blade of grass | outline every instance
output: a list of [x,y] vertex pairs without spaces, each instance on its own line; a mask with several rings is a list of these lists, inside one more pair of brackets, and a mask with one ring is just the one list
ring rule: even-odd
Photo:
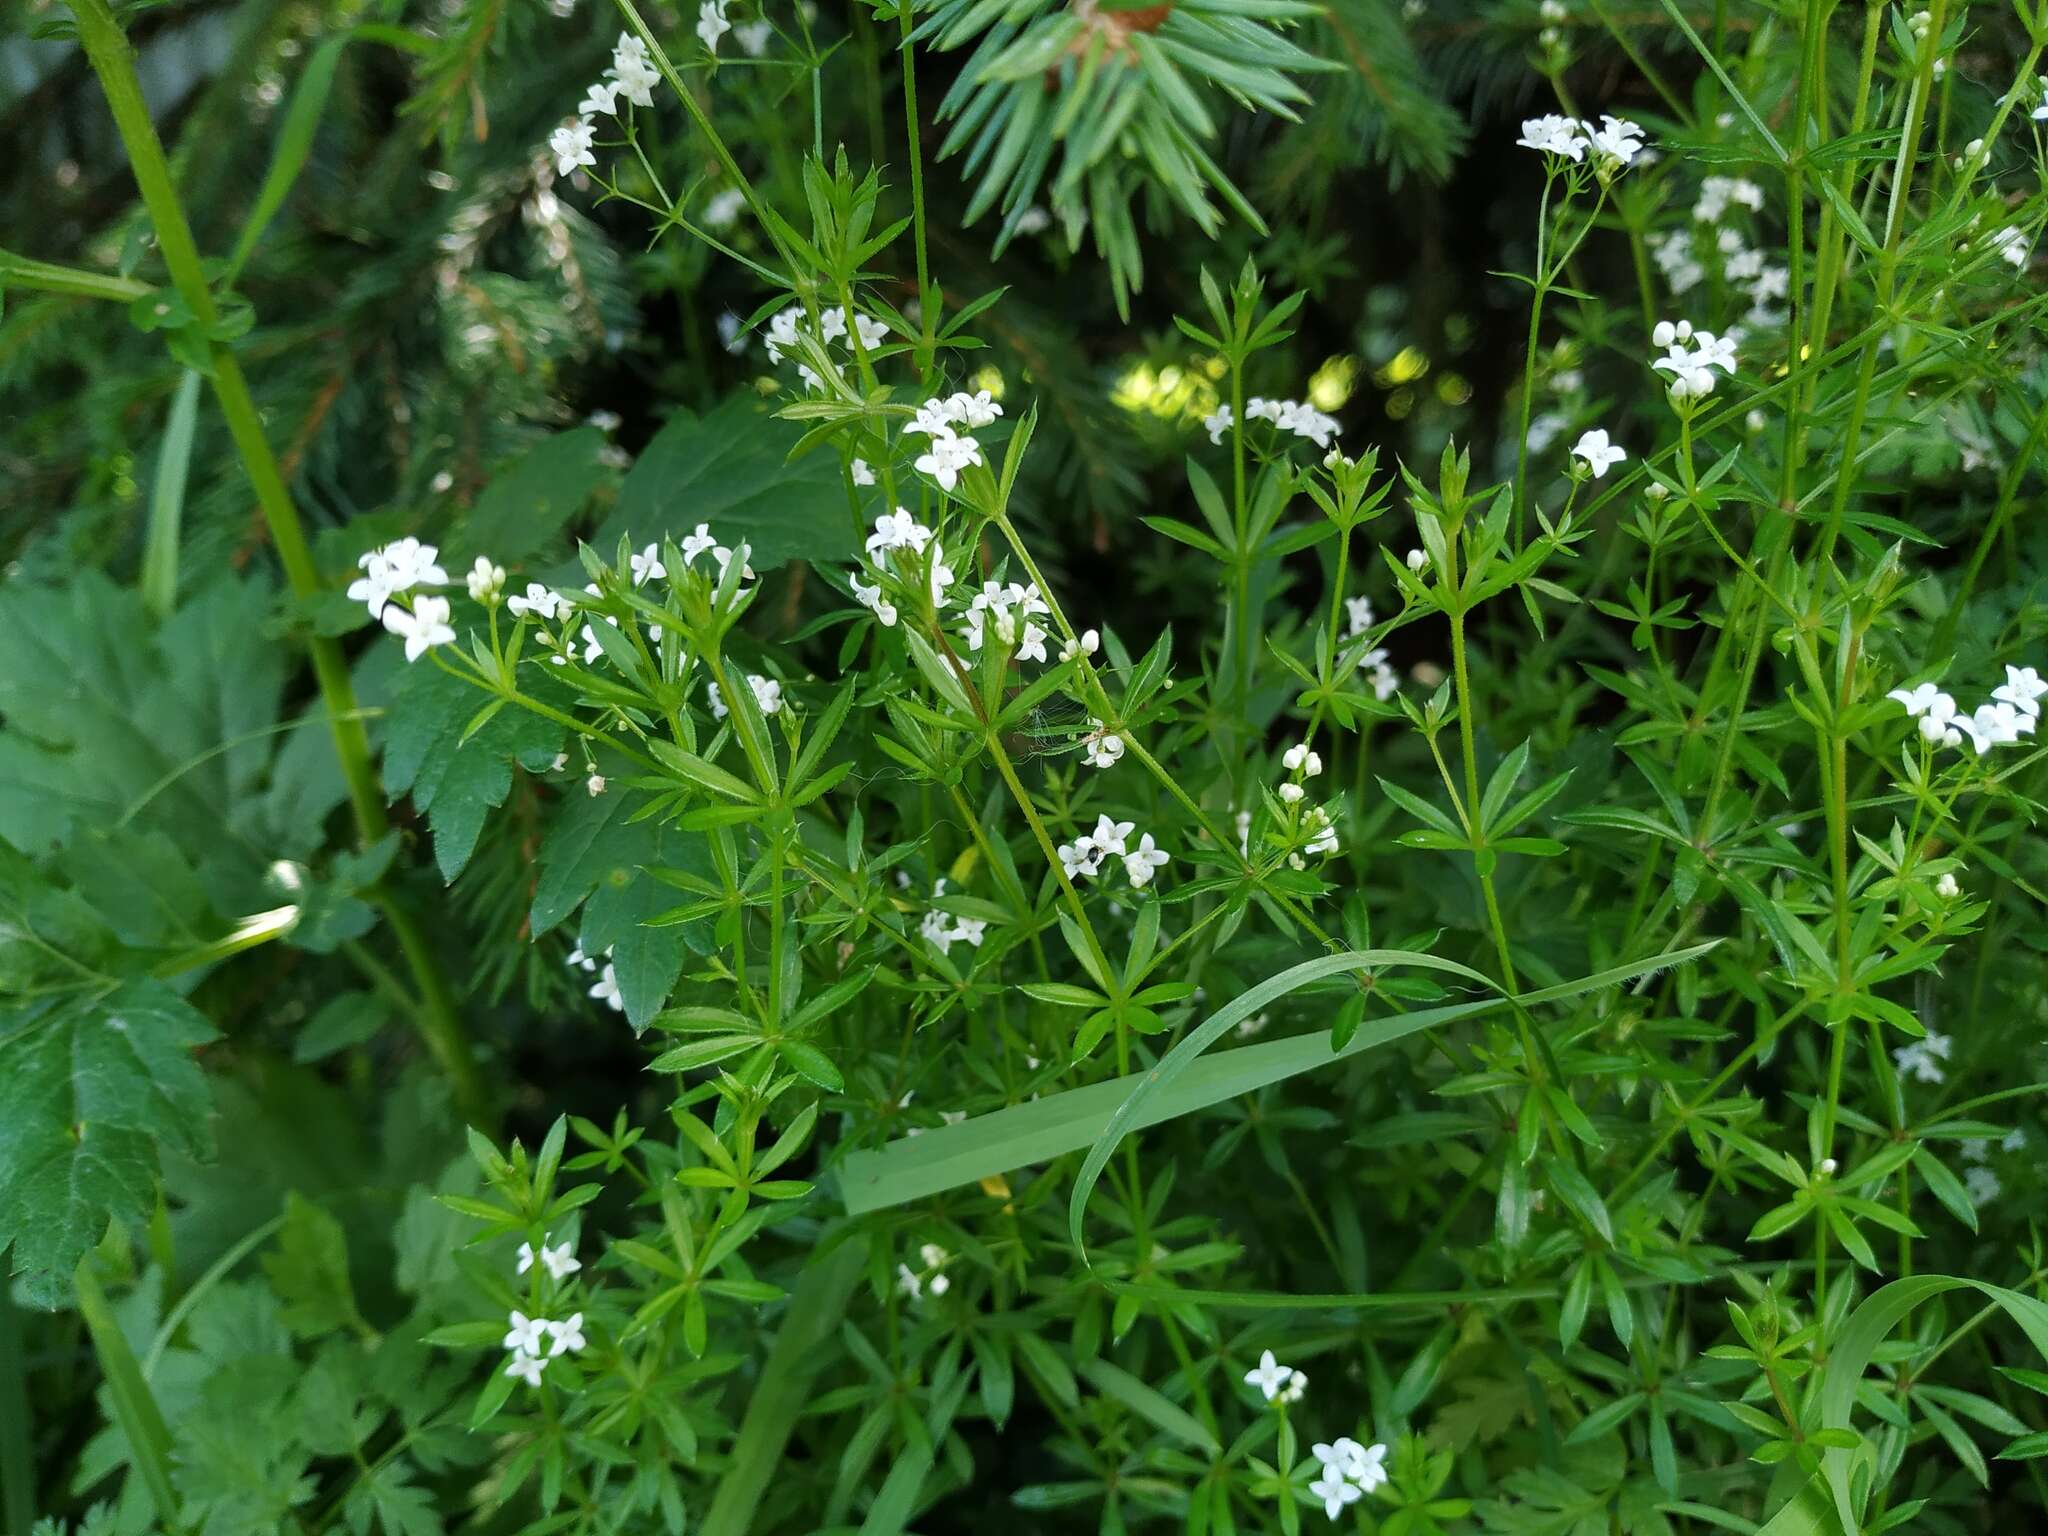
[[141,572],[141,592],[148,611],[160,621],[175,608],[182,518],[202,375],[188,368],[180,380],[169,411],[152,491],[146,543]]
[[[850,1155],[840,1169],[840,1190],[849,1213],[857,1215],[905,1203],[1085,1148],[1095,1141],[1144,1074],[1136,1074],[1067,1091]],[[1148,1107],[1141,1124],[1157,1124],[1298,1074],[1333,1059],[1325,1033],[1230,1050],[1207,1059]],[[1417,1028],[1449,1022],[1498,1006],[1494,998],[1417,1011],[1402,1018]],[[1344,1055],[1364,1047],[1354,1038]]]
[[[1148,1105],[1197,1064],[1208,1044],[1273,1001],[1319,979],[1348,971],[1403,966],[1460,972],[1493,986],[1481,974],[1418,952],[1395,950],[1368,950],[1318,958],[1284,971],[1242,994],[1180,1040],[1149,1073],[1141,1074],[1105,1127],[1085,1161],[1069,1201],[1069,1232],[1076,1249],[1086,1258],[1082,1228],[1088,1197],[1115,1149],[1126,1135],[1150,1121],[1143,1118]],[[1521,994],[1514,999],[1517,1007],[1573,997],[1696,958],[1714,948],[1718,940],[1622,965],[1576,981]],[[1320,1059],[1305,1065],[1316,1066],[1411,1035],[1427,1025],[1421,1013],[1394,1016],[1363,1024],[1342,1052],[1331,1050],[1326,1036],[1307,1037],[1320,1048]],[[1508,1000],[1502,996],[1477,1006]]]
[[699,1530],[700,1536],[748,1536],[760,1498],[778,1468],[796,1420],[808,1401],[810,1385],[826,1354],[820,1347],[838,1326],[864,1266],[864,1249],[853,1243],[842,1243],[815,1257],[800,1274],[783,1323],[748,1406],[727,1467]]
[[[1853,1310],[1830,1349],[1820,1390],[1822,1429],[1848,1429],[1864,1373],[1890,1333],[1924,1300],[1961,1288],[1980,1292],[2015,1322],[2044,1359],[2048,1359],[2048,1304],[2028,1295],[1969,1278],[1931,1274],[1895,1281],[1869,1296]],[[1758,1536],[1832,1536],[1836,1530],[1859,1530],[1852,1485],[1858,1462],[1868,1466],[1873,1453],[1867,1441],[1859,1450],[1828,1449],[1807,1491],[1759,1528]],[[1810,1495],[1813,1488],[1825,1488],[1833,1500],[1832,1520],[1824,1503],[1818,1505]]]
[[[839,1187],[848,1212],[856,1215],[907,1203],[994,1175],[1041,1163],[1093,1144],[1136,1088],[1154,1073],[1138,1073],[1064,1092],[849,1155],[838,1171]],[[1425,1009],[1367,1026],[1340,1052],[1331,1052],[1326,1033],[1268,1042],[1203,1057],[1133,1111],[1127,1130],[1164,1122],[1432,1026],[1459,1020],[1501,1005],[1503,998],[1491,997]],[[1632,978],[1705,953],[1711,944],[1652,958],[1529,998],[1560,996]]]
[[164,1418],[117,1323],[88,1259],[75,1273],[74,1287],[81,1317],[85,1323],[113,1402],[114,1418],[128,1441],[131,1467],[142,1480],[156,1508],[163,1530],[173,1536],[181,1532],[178,1500],[171,1477],[171,1436]]
[[949,1388],[939,1391],[925,1420],[926,1440],[920,1445],[908,1445],[892,1466],[860,1529],[859,1536],[899,1536],[916,1510],[917,1500],[966,1393],[970,1375],[962,1369],[956,1373]]

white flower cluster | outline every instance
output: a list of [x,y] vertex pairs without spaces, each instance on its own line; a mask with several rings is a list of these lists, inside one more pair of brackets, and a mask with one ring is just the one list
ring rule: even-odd
[[[346,589],[349,599],[363,602],[372,616],[380,619],[389,631],[404,639],[407,662],[415,662],[431,648],[456,642],[449,600],[431,593],[408,597],[416,586],[450,584],[446,571],[437,563],[438,549],[409,536],[361,555],[357,565],[363,574]],[[501,584],[503,572],[480,558],[479,566],[496,572]],[[475,573],[469,578],[475,590]],[[408,604],[396,600],[409,597]]]
[[1383,1443],[1367,1447],[1348,1437],[1341,1437],[1333,1443],[1315,1443],[1311,1452],[1322,1467],[1320,1477],[1309,1485],[1310,1494],[1323,1502],[1327,1517],[1334,1522],[1339,1519],[1342,1510],[1389,1480],[1384,1463],[1388,1448]]
[[1689,401],[1704,398],[1712,393],[1716,382],[1712,371],[1716,366],[1731,375],[1735,372],[1736,355],[1734,338],[1702,330],[1696,331],[1688,320],[1675,322],[1661,321],[1654,328],[1652,340],[1655,346],[1666,348],[1666,356],[1652,360],[1651,368],[1671,373],[1670,393],[1675,401]]
[[[1966,1142],[1961,1152],[1966,1165],[1964,1182],[1973,1204],[1981,1207],[1997,1199],[2002,1192],[2003,1186],[1995,1171],[1988,1166],[1989,1149],[1985,1140]],[[2010,1154],[2021,1152],[2029,1144],[2025,1129],[2016,1127],[2000,1141],[2000,1151]]]
[[1282,755],[1282,763],[1290,777],[1278,786],[1276,793],[1286,811],[1291,842],[1298,842],[1302,845],[1287,856],[1290,868],[1304,869],[1307,856],[1329,856],[1339,852],[1339,843],[1334,826],[1325,807],[1306,805],[1305,781],[1322,773],[1324,765],[1319,755],[1304,742],[1288,748]]
[[899,507],[892,513],[880,514],[864,548],[876,581],[863,582],[859,568],[850,574],[849,583],[856,600],[872,610],[885,627],[894,627],[900,614],[891,593],[900,598],[915,590],[928,591],[932,606],[943,609],[956,578],[932,529],[918,522],[906,509]]
[[935,397],[927,400],[904,429],[905,435],[925,435],[929,440],[928,450],[914,461],[914,469],[934,480],[946,493],[954,491],[961,470],[984,462],[976,438],[955,432],[954,427],[977,428],[989,425],[1002,415],[1002,408],[985,389],[974,394],[959,392],[943,399]]
[[1710,236],[1725,282],[1746,292],[1752,304],[1744,323],[1756,330],[1774,330],[1783,323],[1784,313],[1772,305],[1788,298],[1789,273],[1786,267],[1767,265],[1763,252],[1748,245],[1739,229],[1722,224],[1733,207],[1760,213],[1764,204],[1764,189],[1756,183],[1741,177],[1705,176],[1692,212],[1694,227],[1676,229],[1651,242],[1650,252],[1674,295],[1682,295],[1705,281],[1709,270],[1701,258],[1701,242]]
[[[1392,697],[1399,687],[1399,679],[1389,663],[1387,648],[1379,647],[1367,651],[1360,657],[1359,668],[1368,673],[1376,698],[1382,702]],[[1346,640],[1355,639],[1370,630],[1376,622],[1376,615],[1370,598],[1362,596],[1345,598],[1347,617]]]
[[942,1271],[951,1256],[942,1246],[925,1242],[918,1251],[923,1268],[915,1271],[900,1262],[897,1267],[897,1284],[899,1292],[912,1301],[921,1301],[926,1294],[936,1297],[943,1296],[950,1288],[950,1280]]
[[1953,1052],[1953,1037],[1930,1030],[1921,1038],[1893,1051],[1896,1068],[1902,1075],[1927,1084],[1940,1084],[1946,1079],[1943,1064]]
[[1523,121],[1519,145],[1580,164],[1590,155],[1595,166],[1609,172],[1630,166],[1644,149],[1643,128],[1631,121],[1603,114],[1597,130],[1589,120],[1550,114]]
[[2017,270],[2025,270],[2031,258],[2032,247],[2024,232],[2016,226],[2006,226],[1989,237],[1989,243],[1994,251]]
[[[624,1005],[615,968],[611,960],[612,948],[607,947],[600,958],[584,954],[579,941],[573,948],[566,962],[570,967],[599,977],[587,990],[587,996],[603,1002],[615,1012],[624,1011]],[[602,792],[604,781],[600,776],[592,775],[593,795]]]
[[[502,1346],[512,1355],[504,1374],[538,1388],[546,1364],[562,1354],[580,1352],[588,1343],[583,1331],[584,1315],[579,1311],[559,1320],[528,1316],[515,1309],[508,1315],[508,1330]],[[538,1262],[557,1285],[582,1267],[568,1242],[550,1247],[545,1234],[538,1254],[529,1242],[520,1244],[515,1272],[524,1276]]]
[[[709,554],[717,573],[704,573],[712,584],[722,584],[733,560],[740,561],[742,582],[757,578],[748,560],[749,547],[743,543],[735,551],[719,544],[705,523],[700,523],[678,543],[685,568],[695,573],[699,559]],[[550,619],[580,604],[580,599],[548,593],[536,584],[528,586],[526,600],[515,597],[506,605],[516,613],[529,611]],[[629,576],[636,587],[671,575],[661,556],[660,546],[651,543],[628,557]],[[582,664],[592,665],[604,654],[595,628],[586,622],[581,628]],[[542,643],[559,647],[550,660],[556,665],[565,665],[569,659],[566,638],[541,634]],[[536,600],[536,594],[556,596],[556,606],[551,614]],[[658,644],[663,636],[660,625],[648,625],[648,638]],[[594,599],[601,596],[601,588],[594,582],[585,585],[584,594]],[[603,622],[618,629],[618,618],[602,614]]]
[[750,57],[761,57],[773,33],[772,25],[764,19],[735,26],[728,18],[728,0],[701,0],[695,32],[707,51],[715,55],[720,40],[727,31],[732,32],[742,51]]
[[[1311,442],[1319,448],[1329,449],[1339,430],[1339,422],[1308,404],[1290,399],[1278,400],[1255,396],[1246,401],[1245,412],[1247,421],[1264,420],[1281,430]],[[1203,423],[1212,443],[1220,443],[1223,433],[1232,426],[1234,419],[1231,407],[1226,403],[1203,419]]]
[[[920,935],[942,954],[947,954],[954,942],[963,942],[978,949],[982,944],[989,920],[957,917],[934,908],[927,911],[920,925]],[[935,882],[932,894],[935,899],[945,893],[947,881],[941,878]]]
[[1979,706],[1971,715],[1961,714],[1954,698],[1931,683],[1923,683],[1912,689],[1891,690],[1886,696],[1900,703],[1917,722],[1921,737],[1938,746],[1959,747],[1966,738],[1980,757],[1994,746],[2015,744],[2035,732],[2040,719],[2042,697],[2048,694],[2048,684],[2033,667],[2006,667],[2006,682],[1993,690],[1991,701]]
[[1258,1365],[1244,1375],[1244,1383],[1258,1388],[1266,1402],[1280,1401],[1289,1404],[1299,1402],[1304,1395],[1308,1379],[1305,1373],[1279,1363],[1272,1350],[1263,1351]]
[[622,31],[613,52],[613,61],[600,80],[591,85],[579,105],[577,119],[554,130],[548,144],[556,160],[557,175],[567,176],[580,167],[596,165],[593,145],[597,117],[618,116],[621,100],[634,106],[652,107],[652,89],[661,79],[643,40]]
[[[841,341],[851,355],[857,342],[861,353],[873,352],[887,341],[889,333],[886,323],[856,312],[851,315],[851,330],[847,310],[839,305],[819,310],[817,338],[822,346]],[[805,314],[801,306],[791,305],[772,316],[762,344],[771,363],[780,363],[785,352],[793,350],[804,331]],[[808,365],[798,364],[799,379],[809,391],[818,392],[823,388],[822,380]]]
[[1034,621],[1034,616],[1049,616],[1050,609],[1035,583],[1027,585],[987,581],[970,601],[965,617],[964,639],[970,651],[979,652],[989,634],[1005,647],[1013,647],[1016,658],[1044,663],[1049,659],[1045,647],[1047,632]]
[[1156,847],[1151,833],[1145,833],[1134,847],[1127,842],[1135,823],[1114,821],[1108,815],[1099,815],[1094,830],[1056,848],[1056,852],[1069,881],[1092,880],[1100,873],[1107,859],[1113,855],[1121,859],[1131,886],[1139,890],[1150,884],[1157,870],[1169,862],[1169,854]]
[[[779,713],[783,706],[781,682],[756,674],[748,674],[746,680],[762,714],[769,716]],[[707,684],[708,701],[714,718],[723,720],[730,713],[716,682]]]

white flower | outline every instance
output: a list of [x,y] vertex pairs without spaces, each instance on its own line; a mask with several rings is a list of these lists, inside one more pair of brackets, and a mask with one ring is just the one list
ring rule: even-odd
[[1419,574],[1429,566],[1429,557],[1423,549],[1413,548],[1405,555],[1405,565],[1410,572]]
[[1304,777],[1315,777],[1323,771],[1323,761],[1304,741],[1288,749],[1282,755],[1283,765],[1291,772],[1301,772]]
[[731,24],[726,18],[726,0],[703,0],[699,10],[699,17],[695,30],[708,52],[716,53],[718,41],[724,33],[731,29]]
[[568,1241],[550,1248],[544,1239],[539,1255],[540,1261],[554,1281],[560,1282],[583,1267],[575,1257],[572,1245]]
[[1048,660],[1045,648],[1046,632],[1036,624],[1027,621],[1015,654],[1019,660],[1031,660],[1042,664]]
[[1304,1372],[1296,1369],[1290,1372],[1288,1382],[1281,1394],[1281,1401],[1291,1404],[1301,1401],[1305,1394],[1308,1378]]
[[1116,822],[1106,815],[1099,815],[1097,825],[1087,838],[1100,850],[1121,856],[1127,853],[1126,839],[1135,826],[1132,822]]
[[736,557],[742,565],[741,575],[744,580],[755,580],[755,575],[747,559],[750,549],[748,545],[742,543],[737,551],[729,550],[722,546],[714,545],[710,551],[718,568],[717,581],[722,584],[730,564]]
[[1359,1485],[1346,1479],[1334,1468],[1326,1467],[1321,1478],[1309,1484],[1308,1491],[1314,1497],[1322,1501],[1327,1517],[1334,1522],[1339,1518],[1344,1507],[1362,1498],[1363,1490]]
[[564,1320],[545,1324],[553,1338],[549,1353],[550,1357],[582,1350],[588,1343],[582,1330],[583,1314],[579,1312]]
[[971,465],[981,465],[983,461],[977,442],[973,437],[948,437],[933,440],[929,451],[914,460],[914,469],[936,481],[943,491],[951,492],[955,489],[960,471]]
[[912,421],[903,428],[904,435],[926,435],[935,441],[953,436],[954,418],[945,400],[934,398],[926,401],[914,414]]
[[1885,697],[1896,701],[1905,709],[1909,717],[1917,718],[1939,708],[1946,700],[1946,708],[1941,711],[1941,719],[1954,713],[1954,701],[1931,682],[1924,682],[1911,690],[1897,689],[1889,691]]
[[1091,629],[1084,632],[1076,639],[1067,641],[1059,654],[1059,661],[1064,662],[1071,661],[1083,654],[1091,656],[1097,653],[1099,646],[1099,636],[1096,630]]
[[951,936],[953,940],[966,943],[978,949],[984,940],[988,919],[957,918]]
[[1594,478],[1602,478],[1609,468],[1627,458],[1626,450],[1610,443],[1609,435],[1603,428],[1586,431],[1571,449],[1571,456],[1584,461],[1588,466]]
[[912,1301],[921,1300],[924,1285],[919,1276],[906,1265],[899,1263],[897,1267],[897,1284],[899,1292]]
[[2002,1183],[1995,1171],[1984,1165],[1975,1165],[1966,1169],[1964,1179],[1967,1194],[1974,1205],[1983,1206],[1996,1200],[2002,1192]]
[[1263,1352],[1258,1365],[1246,1373],[1243,1379],[1248,1385],[1257,1386],[1268,1403],[1274,1400],[1288,1387],[1295,1372],[1290,1368],[1278,1363],[1273,1352],[1269,1349]]
[[1547,154],[1555,154],[1579,163],[1583,158],[1586,146],[1579,125],[1573,118],[1553,114],[1522,121],[1522,137],[1516,141],[1518,145],[1531,148]]
[[467,590],[473,600],[483,603],[495,603],[506,579],[506,573],[503,567],[494,565],[487,557],[480,555],[466,577]]
[[1389,1480],[1383,1462],[1388,1450],[1384,1444],[1376,1444],[1368,1448],[1347,1437],[1341,1437],[1333,1444],[1316,1443],[1311,1452],[1329,1474],[1357,1484],[1362,1492],[1369,1492]]
[[1735,340],[1732,335],[1715,336],[1712,332],[1696,332],[1694,339],[1698,348],[1693,358],[1695,365],[1700,367],[1717,366],[1732,375],[1736,368]]
[[604,776],[593,771],[586,780],[587,793],[593,798],[598,797],[605,793],[607,786],[607,781]]
[[1289,805],[1297,804],[1305,797],[1305,791],[1299,783],[1287,782],[1280,785],[1277,792],[1282,802]]
[[745,206],[745,195],[738,187],[731,187],[720,190],[707,201],[701,215],[701,220],[706,227],[715,230],[722,230],[732,226]]
[[1149,885],[1156,871],[1168,863],[1170,857],[1164,850],[1157,848],[1151,833],[1144,833],[1137,846],[1124,856],[1125,869],[1131,885],[1135,888],[1143,888]]
[[693,564],[699,556],[716,548],[717,544],[706,523],[699,523],[691,534],[685,536],[680,542],[680,552],[685,564]]
[[1652,337],[1653,345],[1662,348],[1673,348],[1677,342],[1690,340],[1693,334],[1693,327],[1689,321],[1683,320],[1677,322],[1659,321],[1653,329]]
[[647,581],[665,578],[668,573],[661,560],[658,545],[650,543],[642,551],[629,555],[629,564],[634,586],[644,585]]
[[617,110],[616,99],[620,89],[616,82],[601,80],[588,87],[584,98],[576,110],[584,119],[615,115]]
[[870,352],[887,343],[889,332],[886,322],[856,313],[853,317],[853,324],[861,350]]
[[595,125],[588,117],[580,117],[576,122],[559,127],[550,134],[549,149],[555,155],[558,175],[567,176],[581,166],[594,166],[596,162],[592,146]]
[[886,627],[894,627],[898,618],[898,610],[883,594],[883,589],[879,583],[865,584],[856,571],[849,578],[849,584],[856,600],[873,611],[881,624]]
[[516,615],[531,613],[544,620],[554,620],[569,606],[566,600],[551,589],[537,583],[529,583],[523,596],[515,595],[507,600],[507,608]]
[[509,1313],[509,1330],[503,1341],[503,1349],[517,1353],[538,1354],[542,1352],[548,1325],[547,1319],[530,1318],[515,1309]]
[[1899,1071],[1924,1083],[1938,1084],[1944,1081],[1945,1073],[1941,1064],[1950,1056],[1953,1044],[1952,1037],[1929,1031],[1925,1037],[1893,1050],[1894,1060]]
[[1960,889],[1953,872],[1944,872],[1939,878],[1935,887],[1936,896],[1944,900],[1952,900],[1959,896]]
[[2048,693],[2048,684],[2033,667],[2020,668],[2007,665],[2005,669],[2007,682],[1993,691],[1992,698],[2009,704],[2025,715],[2038,718],[2041,712],[2040,699]]
[[[1621,167],[1630,165],[1642,151],[1644,130],[1634,122],[1603,114],[1601,130],[1587,135],[1594,151]],[[1582,131],[1587,125],[1581,124]]]
[[1084,762],[1091,767],[1106,769],[1114,765],[1124,753],[1125,744],[1119,735],[1106,730],[1102,721],[1091,718],[1091,731],[1084,739]]
[[644,107],[652,107],[651,88],[661,80],[645,43],[637,36],[622,31],[613,52],[613,62],[604,77],[616,82],[620,92],[633,104]]
[[884,513],[876,519],[873,532],[866,541],[866,551],[871,558],[889,549],[908,548],[920,554],[933,537],[932,531],[920,524],[904,509],[900,507],[893,513]]
[[955,393],[946,400],[945,409],[952,419],[970,428],[978,428],[990,425],[1003,414],[1001,405],[993,401],[989,391],[981,390],[972,395],[963,392]]
[[[773,715],[782,709],[781,683],[756,674],[749,674],[746,680],[763,715]],[[723,719],[730,712],[715,681],[708,685],[707,692],[714,718]]]
[[414,600],[411,611],[392,603],[383,609],[383,621],[387,629],[405,639],[405,652],[408,663],[415,662],[430,648],[455,642],[456,634],[448,622],[452,608],[446,599],[423,594]]
[[870,466],[863,459],[855,458],[852,462],[850,468],[852,483],[856,486],[873,486],[876,482],[876,478]]
[[1220,444],[1222,434],[1233,425],[1232,407],[1224,403],[1214,412],[1203,418],[1202,425],[1209,435],[1212,444]]
[[603,966],[599,981],[586,990],[588,996],[603,1002],[614,1011],[623,1011],[624,1005],[615,968],[610,962]]
[[538,1387],[546,1363],[546,1359],[529,1353],[515,1352],[504,1373],[507,1376],[522,1380],[532,1387]]
[[1103,853],[1084,835],[1071,843],[1060,845],[1055,849],[1068,882],[1081,878],[1093,878],[1100,870]]

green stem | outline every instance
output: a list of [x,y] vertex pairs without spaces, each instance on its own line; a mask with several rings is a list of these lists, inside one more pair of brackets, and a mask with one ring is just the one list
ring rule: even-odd
[[165,1531],[175,1536],[183,1530],[179,1518],[180,1506],[171,1478],[172,1439],[166,1422],[117,1323],[88,1258],[75,1272],[74,1287],[79,1311],[87,1329],[113,1403],[113,1417],[128,1441],[131,1470],[142,1479]]
[[[105,0],[70,0],[84,50],[102,85],[173,284],[200,326],[211,328],[219,317],[200,256],[139,85],[132,49]],[[214,341],[209,347],[214,393],[265,519],[272,543],[294,595],[304,601],[323,588],[301,523],[237,361],[227,345]],[[361,843],[374,843],[388,831],[388,819],[346,660],[334,639],[309,634],[307,643]],[[412,919],[388,896],[378,902],[405,952],[426,1008],[419,1022],[437,1056],[459,1065],[454,1074],[459,1100],[470,1110],[481,1104],[480,1083],[458,1015]]]

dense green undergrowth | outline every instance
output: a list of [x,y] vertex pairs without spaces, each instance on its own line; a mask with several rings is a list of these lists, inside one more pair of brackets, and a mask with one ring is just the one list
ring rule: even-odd
[[0,252],[6,568],[0,626],[0,1524],[44,1536],[607,1531],[1354,1530],[1384,1534],[2006,1532],[2048,1519],[2048,1253],[2043,1252],[2042,599],[2048,386],[2040,266],[2048,13],[2035,3],[1395,4],[1388,0],[774,7],[135,5],[15,11],[18,252]]

